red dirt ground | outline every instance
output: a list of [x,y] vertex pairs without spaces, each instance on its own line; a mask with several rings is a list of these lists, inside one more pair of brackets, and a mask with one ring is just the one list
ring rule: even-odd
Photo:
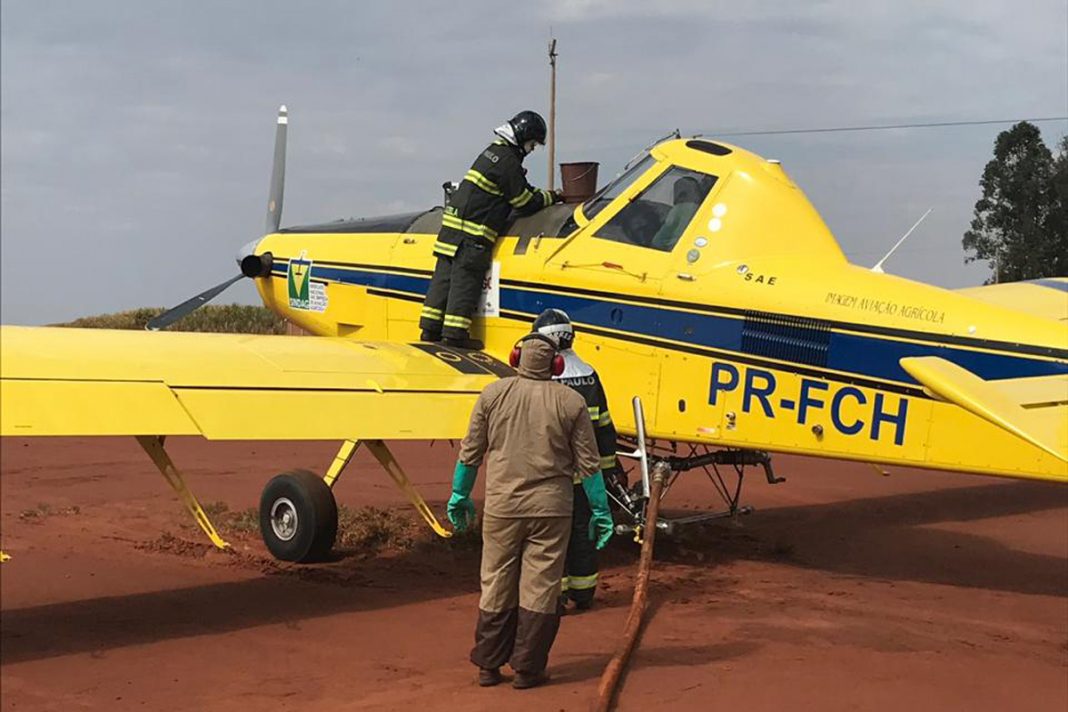
[[[344,550],[333,563],[304,567],[274,564],[255,536],[231,532],[234,553],[215,552],[189,523],[177,500],[132,439],[3,440],[0,452],[0,528],[4,550],[15,557],[0,568],[0,701],[4,710],[146,709],[150,710],[587,709],[627,614],[637,547],[621,539],[612,545],[597,609],[565,619],[550,662],[553,684],[537,690],[479,689],[467,659],[477,604],[477,550],[436,543],[379,556]],[[882,477],[871,466],[779,457],[776,468],[790,481],[773,487],[751,476],[747,498],[759,511],[739,521],[718,523],[658,549],[650,623],[623,685],[620,710],[1068,710],[1068,487],[899,469]],[[202,502],[224,502],[233,511],[254,507],[269,475],[294,467],[324,468],[333,450],[324,443],[215,443],[177,438],[168,445]],[[440,444],[400,446],[396,453],[438,512],[447,493],[454,452]],[[335,490],[342,504],[402,507],[405,500],[363,452]],[[679,483],[666,508],[688,511],[711,503],[711,488],[694,475]]]

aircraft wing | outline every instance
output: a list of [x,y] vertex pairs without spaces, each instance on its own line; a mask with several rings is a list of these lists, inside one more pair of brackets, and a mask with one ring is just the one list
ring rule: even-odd
[[957,290],[957,292],[982,301],[1046,318],[1062,321],[1068,321],[1068,278],[1061,277],[983,286]]
[[900,359],[901,366],[934,396],[955,404],[1019,437],[1068,463],[1068,375],[1061,375],[988,381],[953,363],[939,357],[925,356]]
[[485,385],[510,372],[509,368],[483,353],[454,351],[432,345],[365,342],[336,338],[127,331],[36,327],[0,327],[0,436],[170,435],[201,435],[210,439],[440,439],[463,437],[474,401]]

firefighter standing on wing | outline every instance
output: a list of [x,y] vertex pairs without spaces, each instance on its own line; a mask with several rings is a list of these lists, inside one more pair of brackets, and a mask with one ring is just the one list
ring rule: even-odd
[[[547,336],[556,342],[564,361],[564,371],[553,379],[572,388],[584,398],[595,433],[600,460],[600,467],[606,481],[611,484],[623,482],[623,475],[616,454],[616,434],[601,381],[595,369],[580,358],[573,348],[575,333],[569,317],[563,310],[547,309],[540,314],[533,324],[532,331]],[[562,588],[564,597],[574,602],[577,608],[585,610],[592,605],[598,578],[597,550],[587,534],[593,512],[583,486],[576,480],[574,489],[573,524],[569,543]]]
[[519,375],[495,381],[482,391],[473,409],[467,435],[462,441],[447,510],[449,519],[459,531],[474,525],[475,508],[470,496],[480,463],[486,462],[486,498],[482,529],[481,596],[471,661],[479,667],[479,685],[492,686],[503,681],[499,667],[508,662],[516,674],[512,686],[521,690],[545,683],[548,656],[559,627],[561,582],[572,523],[573,478],[581,478],[589,503],[596,513],[587,533],[601,548],[613,534],[594,431],[584,399],[577,392],[550,379],[565,367],[554,340],[534,332],[522,338],[509,358]]
[[484,278],[491,265],[493,245],[500,231],[504,230],[513,208],[521,215],[529,215],[562,199],[558,193],[532,188],[526,181],[523,158],[546,140],[546,124],[540,115],[532,111],[523,111],[494,131],[498,138],[479,155],[445,207],[440,231],[433,250],[437,261],[421,313],[420,324],[422,341],[443,341],[447,346],[481,349],[484,345],[469,337],[469,328],[482,291]]

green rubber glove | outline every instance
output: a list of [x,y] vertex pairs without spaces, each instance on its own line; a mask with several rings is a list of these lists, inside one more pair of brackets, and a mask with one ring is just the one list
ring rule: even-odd
[[452,489],[452,494],[447,505],[447,517],[457,531],[464,531],[475,523],[476,515],[476,509],[470,497],[477,475],[477,468],[458,461],[455,468]]
[[602,471],[596,473],[582,480],[582,485],[592,510],[592,515],[589,527],[589,540],[596,542],[596,549],[600,550],[604,548],[611,539],[614,532],[614,523],[609,508]]

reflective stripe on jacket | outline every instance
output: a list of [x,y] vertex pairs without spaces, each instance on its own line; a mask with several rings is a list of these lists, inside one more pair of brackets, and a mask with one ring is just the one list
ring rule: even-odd
[[608,407],[608,403],[599,374],[593,369],[590,374],[574,378],[562,377],[554,377],[555,381],[569,386],[583,397],[586,404],[589,417],[594,428],[600,459],[600,469],[607,475],[619,466],[616,454],[617,434]]
[[444,212],[441,230],[434,246],[434,254],[452,257],[465,237],[472,236],[491,244],[506,227],[510,213],[513,209],[520,215],[532,214],[553,203],[553,195],[548,191],[534,188],[527,183],[519,149],[499,139],[485,149],[476,159],[453,194]]

